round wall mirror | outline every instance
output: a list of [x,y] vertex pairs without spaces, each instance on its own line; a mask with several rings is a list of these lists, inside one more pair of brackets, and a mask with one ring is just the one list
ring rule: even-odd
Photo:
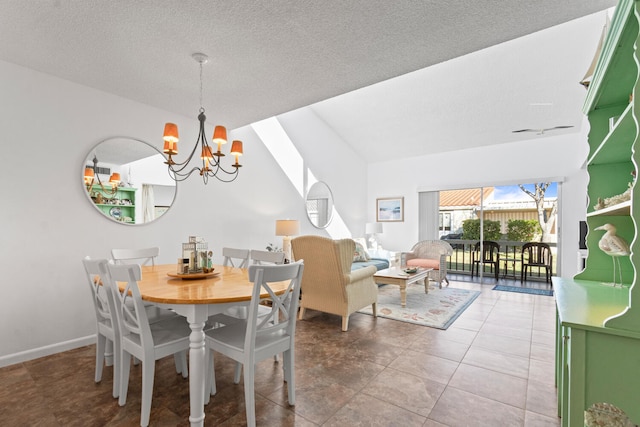
[[333,197],[330,189],[326,183],[322,182],[315,182],[310,188],[305,199],[307,216],[312,225],[317,228],[323,229],[327,227],[331,221],[333,216],[333,210],[334,206]]
[[104,216],[113,221],[127,225],[135,225],[149,223],[163,215],[172,206],[176,192],[176,184],[168,174],[164,156],[153,146],[143,141],[126,137],[113,137],[100,142],[90,152],[82,166],[84,191],[92,205]]

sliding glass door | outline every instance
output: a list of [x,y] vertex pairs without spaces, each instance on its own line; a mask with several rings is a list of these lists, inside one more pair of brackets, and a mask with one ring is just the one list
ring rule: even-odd
[[[554,254],[554,274],[556,274],[558,236],[557,229],[558,207],[558,183],[555,182],[492,186],[441,191],[419,192],[419,240],[445,239],[451,243],[455,252],[451,259],[451,271],[466,274],[471,274],[474,246],[481,241],[494,241],[499,243],[501,261],[499,262],[500,276],[519,280],[520,268],[521,248],[524,243],[532,241],[542,241],[550,245]],[[484,265],[480,264],[479,274],[494,274],[494,264]]]

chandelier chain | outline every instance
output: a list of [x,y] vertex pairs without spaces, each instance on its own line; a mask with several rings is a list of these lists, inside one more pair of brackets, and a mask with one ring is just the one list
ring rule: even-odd
[[204,112],[203,103],[203,62],[200,62],[200,112]]

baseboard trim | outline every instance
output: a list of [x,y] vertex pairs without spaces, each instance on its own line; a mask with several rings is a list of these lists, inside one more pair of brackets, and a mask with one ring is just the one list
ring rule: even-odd
[[8,355],[0,356],[0,368],[54,354],[89,345],[95,344],[96,340],[96,334],[58,343]]

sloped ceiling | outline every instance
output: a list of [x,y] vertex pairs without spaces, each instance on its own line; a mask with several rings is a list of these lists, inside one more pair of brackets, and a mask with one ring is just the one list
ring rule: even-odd
[[534,2],[493,0],[460,2],[403,0],[297,1],[145,0],[78,1],[74,0],[1,0],[0,20],[0,59],[193,118],[199,109],[199,67],[190,54],[201,51],[212,59],[203,68],[204,105],[209,121],[235,128],[308,105],[368,162],[441,151],[455,150],[549,135],[512,134],[515,129],[572,125],[577,127],[555,132],[575,132],[580,124],[584,89],[577,84],[592,58],[604,21],[603,14],[573,21],[616,5],[613,0],[542,0]]

